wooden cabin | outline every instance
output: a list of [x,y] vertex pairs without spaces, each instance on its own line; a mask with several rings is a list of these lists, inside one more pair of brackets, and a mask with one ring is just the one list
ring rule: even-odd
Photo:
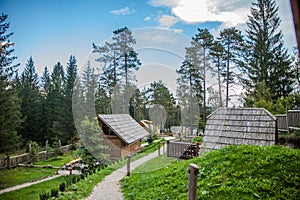
[[142,127],[128,114],[109,114],[105,115],[99,114],[98,117],[99,124],[104,134],[104,144],[108,145],[110,149],[111,160],[118,160],[138,151],[141,147],[141,142],[143,138],[150,134]]

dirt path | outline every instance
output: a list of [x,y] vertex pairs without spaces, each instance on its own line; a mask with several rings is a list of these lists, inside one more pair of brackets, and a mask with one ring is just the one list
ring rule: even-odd
[[[95,186],[92,193],[86,200],[124,200],[123,195],[120,188],[120,182],[119,182],[127,173],[127,167],[125,164],[125,166],[119,169],[118,169],[111,174],[105,177],[105,179],[100,182],[97,186]],[[132,170],[138,166],[149,160],[158,156],[158,152],[156,150],[155,152],[148,155],[142,158],[131,163],[130,168]],[[161,151],[162,153],[162,148]]]
[[62,174],[58,174],[60,175],[56,175],[49,177],[39,180],[31,182],[29,182],[22,184],[7,188],[0,190],[0,194],[2,194],[8,192],[9,192],[23,188],[36,184],[46,181],[56,178],[60,176],[62,176]]

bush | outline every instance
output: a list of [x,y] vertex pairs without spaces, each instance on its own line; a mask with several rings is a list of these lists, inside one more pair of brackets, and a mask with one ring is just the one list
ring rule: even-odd
[[62,192],[64,192],[66,187],[66,182],[62,182],[59,186],[59,190]]
[[31,148],[29,154],[30,162],[36,162],[38,161],[38,157],[39,147],[37,143],[36,142],[32,142],[31,144]]
[[200,136],[193,138],[192,142],[203,142],[203,138]]
[[44,191],[39,195],[40,199],[41,200],[48,200],[50,197],[50,193],[44,192]]
[[58,197],[59,192],[58,189],[51,189],[51,193],[50,191],[51,195],[51,197]]

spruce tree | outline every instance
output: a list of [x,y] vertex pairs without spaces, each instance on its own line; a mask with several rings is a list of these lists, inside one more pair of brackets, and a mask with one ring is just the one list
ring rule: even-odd
[[20,100],[17,95],[16,87],[13,81],[13,77],[15,77],[16,71],[19,65],[20,64],[13,64],[16,59],[13,55],[14,49],[11,47],[14,45],[9,39],[14,33],[7,33],[10,23],[6,22],[8,15],[2,14],[0,17],[0,153],[7,153],[13,150],[18,147],[19,140],[20,138],[17,133],[17,130],[20,126],[21,121],[20,116],[21,116],[20,109]]
[[288,54],[286,48],[284,48],[281,30],[278,30],[281,21],[278,15],[278,7],[274,0],[259,0],[251,5],[251,15],[249,15],[247,25],[247,45],[245,49],[245,56],[243,62],[242,62],[244,70],[248,77],[244,81],[247,91],[246,105],[251,106],[253,103],[251,96],[254,97],[259,86],[264,85],[268,89],[273,96],[273,101],[283,96],[287,96],[292,90],[292,83],[294,76],[290,66],[291,62]]
[[61,139],[65,138],[64,127],[63,123],[62,123],[64,115],[65,115],[64,92],[65,75],[64,74],[63,66],[62,66],[59,61],[53,68],[50,79],[49,92],[47,96],[48,121],[49,123],[47,133],[47,139],[48,139],[50,143],[56,142],[60,139]]
[[42,104],[41,103],[41,97],[39,89],[39,82],[38,75],[35,71],[34,61],[31,56],[27,62],[26,66],[21,76],[21,81],[20,98],[22,99],[21,110],[23,120],[22,124],[22,128],[20,129],[20,133],[25,141],[36,141],[42,144],[43,140],[43,134],[41,134],[41,125],[42,127],[41,121],[42,117],[40,112]]
[[68,139],[69,139],[76,135],[76,130],[73,117],[72,108],[72,103],[73,89],[75,86],[75,82],[77,78],[77,70],[78,72],[77,66],[77,62],[75,56],[70,56],[69,61],[67,64],[66,74],[65,91],[65,98],[64,102],[65,106],[65,111],[63,123],[64,127],[65,137],[65,143],[67,138]]

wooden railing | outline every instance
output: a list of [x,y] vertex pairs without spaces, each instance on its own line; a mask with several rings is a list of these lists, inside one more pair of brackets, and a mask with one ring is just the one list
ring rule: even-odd
[[[0,169],[14,167],[18,166],[18,164],[21,164],[30,162],[30,158],[29,153],[26,153],[21,155],[10,157],[8,157],[0,159]],[[43,151],[38,153],[38,160],[43,161],[41,160],[45,160],[50,157],[54,157],[52,156],[56,153],[53,152],[56,150],[52,150],[48,152],[47,151]],[[68,152],[71,145],[67,145],[65,146],[61,146],[60,148],[64,154],[65,153]]]
[[292,129],[299,129],[300,127],[300,110],[288,110],[286,114],[283,114],[275,115],[277,119],[277,126],[279,131],[284,131],[289,132],[291,128]]
[[169,157],[173,157],[185,159],[193,158],[198,156],[199,155],[199,151],[200,149],[198,144],[194,144],[185,142],[175,141],[167,141],[167,156]]

